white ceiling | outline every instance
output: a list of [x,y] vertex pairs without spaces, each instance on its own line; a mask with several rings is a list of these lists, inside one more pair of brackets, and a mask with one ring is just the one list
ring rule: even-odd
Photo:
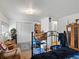
[[[45,17],[50,16],[55,18],[59,18],[65,16],[77,13],[79,13],[79,0],[0,0],[0,11],[7,17],[11,20],[16,19],[26,19],[26,17],[28,17],[32,19],[40,19],[41,17]],[[22,13],[21,10],[22,10],[29,7],[30,4],[32,4],[32,7],[35,9],[37,9],[41,11],[42,12],[36,15],[32,15],[32,16]]]

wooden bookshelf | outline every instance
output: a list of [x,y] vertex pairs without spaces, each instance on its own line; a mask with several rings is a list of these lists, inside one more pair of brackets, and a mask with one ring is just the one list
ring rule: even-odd
[[74,24],[70,24],[66,26],[67,30],[68,36],[69,47],[71,48],[79,51],[79,24],[75,23]]

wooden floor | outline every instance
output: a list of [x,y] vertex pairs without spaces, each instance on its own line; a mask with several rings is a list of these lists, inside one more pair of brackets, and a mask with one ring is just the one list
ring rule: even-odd
[[21,55],[21,59],[30,59],[31,57],[31,51],[22,51]]

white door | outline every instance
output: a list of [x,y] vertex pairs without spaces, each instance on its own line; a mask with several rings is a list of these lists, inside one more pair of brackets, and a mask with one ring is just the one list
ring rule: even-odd
[[34,27],[33,23],[25,22],[17,22],[16,27],[17,25],[17,43],[20,43],[21,45],[21,49],[25,49],[23,50],[27,49],[31,49],[31,33],[33,30],[33,25]]

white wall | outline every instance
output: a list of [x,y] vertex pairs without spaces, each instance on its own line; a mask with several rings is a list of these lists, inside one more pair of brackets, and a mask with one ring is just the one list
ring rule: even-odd
[[75,23],[75,19],[79,19],[79,12],[78,14],[74,14],[67,16],[64,17],[59,19],[58,22],[58,32],[63,33],[64,30],[66,30],[66,25],[71,23]]
[[9,23],[9,19],[5,16],[4,15],[4,14],[0,12],[0,21],[8,24]]
[[58,30],[57,30],[59,33],[63,33],[64,30],[66,30],[67,19],[64,18],[66,17],[62,18],[58,20]]
[[31,22],[32,23],[41,22],[36,19],[32,19],[31,17],[31,19],[26,16],[26,19],[14,19],[10,20],[9,24],[10,26],[9,25],[9,30],[13,28],[16,28],[16,23],[19,22]]
[[28,22],[32,23],[36,23],[40,21],[35,21],[28,19],[18,19],[16,20],[10,20],[9,25],[9,32],[12,28],[16,28],[16,24],[19,22],[23,22],[30,23]]

